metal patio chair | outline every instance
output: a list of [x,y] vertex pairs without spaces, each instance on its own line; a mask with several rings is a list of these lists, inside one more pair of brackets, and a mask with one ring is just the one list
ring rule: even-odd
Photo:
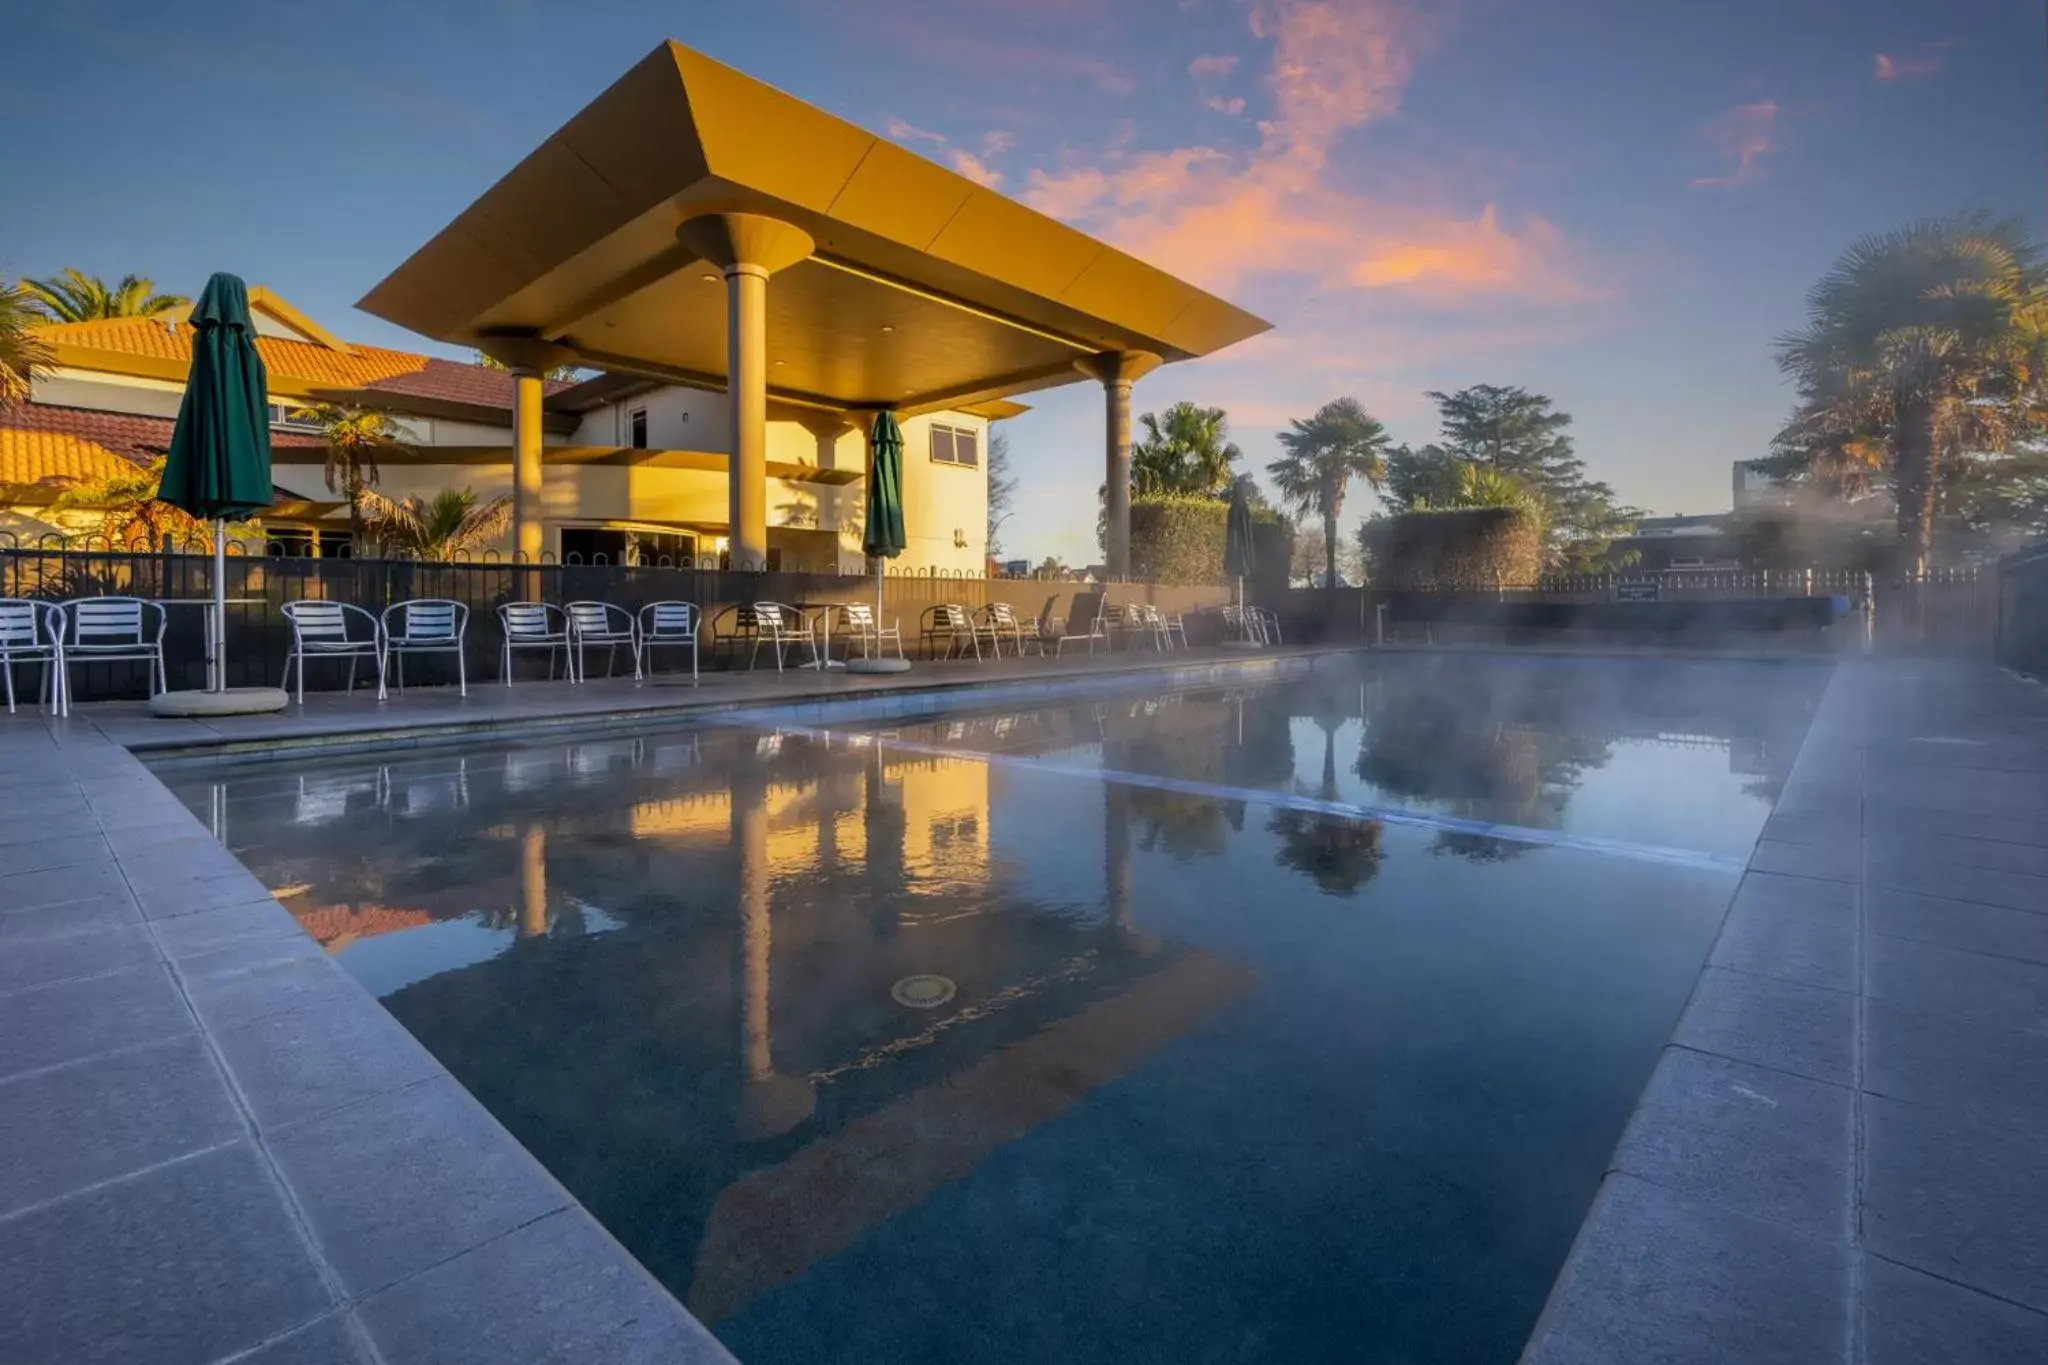
[[566,608],[575,649],[576,671],[579,680],[587,679],[587,651],[592,645],[605,646],[608,650],[606,677],[612,677],[617,647],[624,645],[629,649],[635,682],[642,680],[641,639],[637,617],[625,608],[604,601],[580,600],[570,602]]
[[1171,648],[1171,635],[1164,616],[1154,604],[1135,604],[1128,609],[1133,629],[1149,634],[1156,650],[1162,653]]
[[945,603],[927,608],[923,614],[920,630],[920,645],[927,657],[937,658],[936,647],[940,639],[947,642],[946,658],[953,658],[960,650],[964,640],[978,661],[981,657],[978,632],[974,620],[965,605]]
[[1275,645],[1283,643],[1280,619],[1276,612],[1265,608],[1251,607],[1247,609],[1257,624],[1262,642]]
[[1160,621],[1166,642],[1170,648],[1177,639],[1179,648],[1185,651],[1189,648],[1185,628],[1185,618],[1183,613],[1165,611],[1155,605],[1151,609]]
[[[457,663],[459,695],[466,698],[466,667],[463,646],[469,609],[463,603],[447,599],[409,599],[385,607],[380,620],[387,664],[396,656],[396,682],[401,691],[404,687],[403,660],[406,654],[452,653]],[[380,676],[379,700],[387,697],[384,678]],[[394,615],[400,623],[398,630],[393,628]]]
[[514,650],[547,650],[548,681],[554,680],[555,654],[560,651],[565,676],[572,684],[577,681],[574,659],[571,652],[570,622],[561,608],[545,602],[519,601],[501,604],[497,609],[501,624],[501,680],[506,687],[512,686]]
[[982,630],[997,646],[1000,658],[1000,641],[1007,639],[1011,644],[1013,654],[1021,658],[1030,646],[1036,646],[1043,654],[1043,642],[1035,628],[1028,634],[1010,603],[997,601],[985,605],[982,616]]
[[142,661],[149,665],[149,695],[167,691],[162,646],[167,614],[160,603],[139,598],[110,596],[72,599],[58,605],[63,615],[58,645],[62,666],[60,714],[68,714],[71,691],[69,668],[81,661]]
[[336,601],[309,599],[284,604],[281,609],[292,629],[293,641],[284,664],[284,680],[287,686],[294,686],[294,663],[297,667],[295,689],[297,702],[303,706],[305,669],[308,658],[346,659],[348,663],[347,690],[352,692],[359,659],[369,658],[376,667],[381,685],[384,662],[381,629],[376,617],[363,608]]
[[8,714],[16,713],[14,669],[18,663],[39,663],[38,707],[48,702],[59,715],[65,712],[62,647],[63,622],[60,610],[49,603],[27,599],[0,599],[0,677],[4,677]]
[[862,657],[878,657],[885,644],[893,643],[899,658],[905,657],[899,624],[893,620],[886,624],[878,623],[873,606],[863,603],[849,603],[840,605],[840,633],[850,642],[858,639],[862,648]]
[[638,623],[642,652],[645,657],[645,673],[654,672],[652,651],[657,648],[687,648],[690,653],[693,684],[699,677],[699,634],[700,612],[694,603],[670,600],[654,602],[640,608]]
[[757,602],[752,605],[754,632],[748,667],[751,672],[756,663],[760,646],[764,643],[770,644],[779,674],[784,671],[786,650],[799,644],[810,648],[813,662],[817,661],[817,645],[808,620],[794,609],[775,602]]

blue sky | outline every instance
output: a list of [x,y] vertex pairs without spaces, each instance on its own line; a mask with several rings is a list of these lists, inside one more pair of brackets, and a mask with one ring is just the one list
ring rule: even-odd
[[[1770,359],[1770,340],[1798,322],[1803,290],[1856,235],[1971,205],[2021,215],[2039,231],[2045,196],[2043,10],[2034,0],[1722,0],[1718,3],[1324,0],[759,0],[742,5],[635,3],[196,3],[40,6],[12,19],[0,138],[0,273],[144,273],[183,293],[223,267],[270,286],[349,338],[419,348],[420,340],[353,310],[353,301],[661,38],[674,37],[1181,272],[1274,321],[1275,333],[1208,361],[1166,368],[1138,386],[1139,411],[1184,398],[1225,406],[1255,467],[1274,454],[1274,430],[1333,396],[1357,395],[1406,441],[1434,435],[1427,390],[1480,382],[1527,384],[1575,415],[1581,455],[1628,500],[1663,513],[1725,508],[1729,461],[1760,454],[1790,401]],[[1100,394],[1078,386],[1043,396],[1010,430],[1024,486],[1005,540],[1011,553],[1093,560],[1093,497],[1100,480]]]

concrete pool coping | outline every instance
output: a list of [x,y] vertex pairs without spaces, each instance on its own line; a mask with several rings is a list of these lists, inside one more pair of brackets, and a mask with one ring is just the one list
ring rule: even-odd
[[0,720],[0,1121],[0,1359],[163,1359],[265,1362],[731,1361],[730,1355],[367,991],[341,968],[130,749],[156,754],[309,753],[666,721],[767,705],[810,719],[851,706],[882,714],[1099,688],[1272,676],[1342,651],[1297,649],[1255,657],[1102,660],[1028,672],[971,669],[874,681],[794,679],[672,698],[653,690],[525,688],[461,699],[412,693],[392,707],[345,703],[292,715],[196,723],[146,720],[120,704],[79,708],[67,722],[28,713]]

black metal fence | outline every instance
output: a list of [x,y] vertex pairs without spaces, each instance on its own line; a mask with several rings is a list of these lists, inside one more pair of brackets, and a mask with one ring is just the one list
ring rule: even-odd
[[[805,606],[873,601],[874,583],[870,577],[799,573],[736,573],[713,568],[255,556],[234,555],[225,560],[227,686],[281,686],[292,633],[279,608],[289,602],[316,598],[353,604],[376,614],[391,604],[420,597],[461,601],[470,610],[464,655],[471,681],[498,678],[502,635],[496,607],[511,600],[603,600],[636,612],[650,601],[679,600],[695,603],[721,638],[731,633],[739,607],[762,599]],[[209,554],[0,548],[0,596],[57,600],[106,595],[134,596],[166,603],[165,666],[173,690],[205,686],[204,607],[213,592],[214,562]],[[1226,589],[1130,583],[1103,586],[1078,582],[899,574],[884,579],[884,612],[900,620],[906,645],[916,651],[919,622],[930,607],[953,602],[976,610],[992,601],[1009,602],[1025,620],[1048,616],[1078,624],[1092,619],[1103,602],[1151,601],[1177,613],[1200,613],[1225,601]],[[84,701],[147,695],[143,664],[94,663],[73,667],[74,699]],[[407,662],[407,685],[454,682],[453,659],[422,654]],[[342,686],[345,664],[316,662],[305,682],[309,690]],[[704,666],[716,669],[730,661],[706,632]],[[519,660],[522,676],[543,666],[529,654]]]
[[1998,612],[1995,657],[2001,665],[2048,682],[2048,542],[2010,555],[1998,565]]

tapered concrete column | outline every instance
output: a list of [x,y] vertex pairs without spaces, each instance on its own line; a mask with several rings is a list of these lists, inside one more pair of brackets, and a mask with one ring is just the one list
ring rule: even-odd
[[778,1074],[774,1068],[771,994],[772,972],[772,881],[768,845],[767,787],[758,772],[748,770],[734,777],[728,830],[736,861],[740,938],[742,1082],[740,1128],[742,1136],[750,1141],[786,1132],[809,1117],[815,1107],[815,1092],[805,1078]]
[[545,829],[537,824],[527,828],[522,835],[520,882],[521,889],[520,934],[522,938],[544,936],[548,927],[545,851],[546,841]]
[[542,502],[544,475],[542,448],[542,376],[538,371],[527,369],[512,370],[514,386],[513,431],[513,539],[517,559],[527,563],[538,563],[545,544]]
[[1134,383],[1161,363],[1159,356],[1136,351],[1106,353],[1075,362],[1077,368],[1104,384],[1106,400],[1105,451],[1106,518],[1105,568],[1112,580],[1130,575],[1130,477],[1131,439],[1130,392]]
[[755,213],[715,213],[687,221],[676,231],[680,242],[722,270],[727,293],[727,378],[733,442],[728,468],[728,501],[731,562],[735,569],[765,569],[767,561],[766,472],[767,353],[766,304],[769,277],[809,256],[815,246],[809,235],[793,225]]
[[478,338],[478,349],[506,367],[513,379],[513,548],[518,559],[537,564],[545,545],[542,503],[544,479],[543,446],[543,376],[552,369],[575,362],[575,353],[563,346],[529,333],[499,333]]

